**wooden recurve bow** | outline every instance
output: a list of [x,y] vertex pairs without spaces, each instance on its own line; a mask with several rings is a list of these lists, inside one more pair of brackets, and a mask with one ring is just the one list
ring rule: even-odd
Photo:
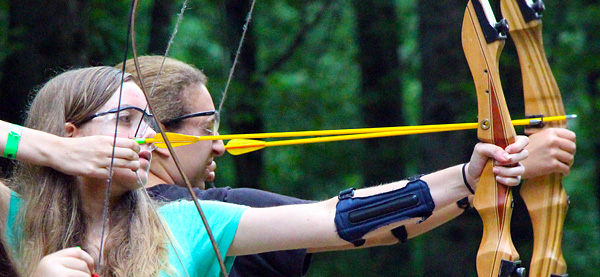
[[[539,0],[535,3],[529,0],[501,0],[502,13],[511,25],[510,34],[518,52],[522,74],[526,116],[543,116],[564,115],[565,111],[560,92],[547,60],[543,46],[541,13],[544,9],[543,1]],[[530,269],[530,276],[566,276],[566,263],[563,257],[561,245],[563,230],[563,225],[568,207],[568,196],[562,185],[562,175],[558,173],[542,176],[526,180],[522,186],[520,192],[529,212],[533,226],[534,238],[534,246]],[[556,127],[567,128],[565,120],[552,123],[548,123],[543,127]],[[532,134],[541,130],[541,128],[526,128],[526,134]]]
[[[500,54],[504,45],[508,27],[505,19],[497,22],[487,0],[470,0],[467,5],[463,21],[462,34],[462,45],[475,83],[478,105],[478,138],[483,142],[495,144],[503,148],[514,142],[516,135],[506,103],[500,81],[498,63]],[[478,276],[522,276],[525,269],[520,267],[519,255],[514,247],[510,233],[510,223],[513,207],[513,200],[511,188],[497,182],[493,173],[493,162],[491,158],[487,163],[476,190],[474,201],[474,207],[478,210],[483,222],[483,232],[482,241],[477,256],[477,268]]]

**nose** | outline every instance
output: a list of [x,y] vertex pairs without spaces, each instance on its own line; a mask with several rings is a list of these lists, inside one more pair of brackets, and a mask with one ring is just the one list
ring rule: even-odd
[[[222,140],[214,140],[212,144],[212,151],[214,156],[216,157],[224,155],[225,151],[225,147],[224,144]],[[216,135],[219,135],[218,131]]]
[[144,134],[143,133],[143,138],[150,138],[154,137],[157,133],[157,131],[156,131],[150,126],[148,126]]

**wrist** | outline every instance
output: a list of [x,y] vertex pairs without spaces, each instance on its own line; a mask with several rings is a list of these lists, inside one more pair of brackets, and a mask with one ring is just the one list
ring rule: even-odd
[[10,124],[8,130],[6,142],[4,147],[3,156],[3,157],[11,159],[16,159],[17,155],[17,153],[21,138],[22,134],[23,127],[19,125],[14,124]]
[[462,167],[462,179],[465,186],[469,191],[471,194],[475,194],[475,188],[476,187],[472,186],[467,177],[468,175],[466,171],[468,170],[468,164],[470,163],[464,163]]

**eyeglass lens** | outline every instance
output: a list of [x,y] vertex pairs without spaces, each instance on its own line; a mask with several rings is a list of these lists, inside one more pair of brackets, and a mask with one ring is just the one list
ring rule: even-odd
[[137,107],[125,107],[120,110],[111,110],[107,112],[103,115],[98,115],[104,117],[104,122],[110,122],[114,125],[118,117],[117,134],[122,135],[129,136],[142,137],[145,135],[149,127],[153,129],[156,124],[153,116],[147,114],[141,109]]
[[216,113],[212,115],[209,123],[203,126],[205,126],[206,127],[200,126],[200,128],[202,128],[210,135],[217,135],[219,127],[220,121],[219,114],[217,111]]

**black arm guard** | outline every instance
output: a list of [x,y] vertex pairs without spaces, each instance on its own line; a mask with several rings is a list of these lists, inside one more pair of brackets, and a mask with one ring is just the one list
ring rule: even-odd
[[386,225],[407,219],[421,217],[425,219],[431,215],[435,207],[429,188],[426,182],[417,178],[412,180],[404,188],[366,197],[353,197],[354,189],[348,189],[341,192],[338,197],[339,201],[336,207],[336,211],[335,222],[338,234],[343,239],[352,243],[356,246],[364,244],[363,236],[371,231]]

